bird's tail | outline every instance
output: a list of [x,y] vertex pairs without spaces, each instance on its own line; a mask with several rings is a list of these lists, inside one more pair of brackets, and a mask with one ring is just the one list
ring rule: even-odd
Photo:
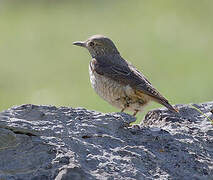
[[174,108],[168,101],[163,99],[164,100],[158,100],[157,102],[168,108],[168,110],[173,111],[171,112],[179,113],[178,109]]

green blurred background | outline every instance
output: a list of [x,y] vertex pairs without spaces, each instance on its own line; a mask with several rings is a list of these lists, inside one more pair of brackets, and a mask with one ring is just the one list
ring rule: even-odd
[[[82,107],[103,112],[120,111],[98,97],[90,86],[88,71],[88,65],[90,57],[86,49],[79,48],[72,45],[73,41],[86,39],[90,36],[96,34],[103,34],[109,37],[114,41],[124,58],[128,60],[144,73],[157,89],[174,104],[196,103],[209,101],[213,99],[213,16],[213,0],[207,0],[133,0],[108,0],[104,1],[98,0],[72,0],[68,1],[56,0],[21,0],[17,1],[11,0],[0,0],[0,7],[0,111],[12,106],[27,103],[63,106]],[[152,103],[145,111],[162,106]],[[140,114],[141,118],[145,114]]]

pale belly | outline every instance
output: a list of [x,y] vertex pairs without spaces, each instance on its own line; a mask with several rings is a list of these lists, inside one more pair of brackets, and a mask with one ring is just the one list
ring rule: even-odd
[[[130,111],[136,111],[134,110],[142,111],[143,108],[146,103],[147,105],[147,102],[146,101],[138,100],[138,98],[135,98],[134,95],[134,90],[129,86],[124,86],[120,84],[113,80],[98,74],[94,71],[91,70],[90,65],[89,67],[90,79],[92,87],[93,87],[97,94],[109,103],[114,106],[120,109],[124,109]],[[126,103],[128,103],[128,106],[126,106]]]

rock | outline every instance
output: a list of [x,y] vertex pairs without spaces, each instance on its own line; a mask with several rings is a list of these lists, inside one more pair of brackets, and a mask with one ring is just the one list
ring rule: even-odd
[[71,180],[116,179],[179,179],[183,180],[194,179],[212,179],[213,175],[213,124],[211,121],[213,115],[210,111],[213,107],[213,102],[190,105],[176,105],[180,112],[179,114],[174,114],[165,109],[157,109],[149,112],[145,117],[144,121],[139,125],[128,125],[136,120],[130,115],[123,113],[112,113],[106,114],[81,108],[71,108],[63,107],[27,105],[17,106],[0,113],[0,180]]

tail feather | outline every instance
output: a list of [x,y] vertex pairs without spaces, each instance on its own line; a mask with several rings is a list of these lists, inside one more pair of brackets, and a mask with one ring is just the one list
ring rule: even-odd
[[160,100],[157,102],[163,105],[169,109],[167,110],[173,111],[171,112],[179,113],[178,109],[174,108],[168,101],[162,100]]

